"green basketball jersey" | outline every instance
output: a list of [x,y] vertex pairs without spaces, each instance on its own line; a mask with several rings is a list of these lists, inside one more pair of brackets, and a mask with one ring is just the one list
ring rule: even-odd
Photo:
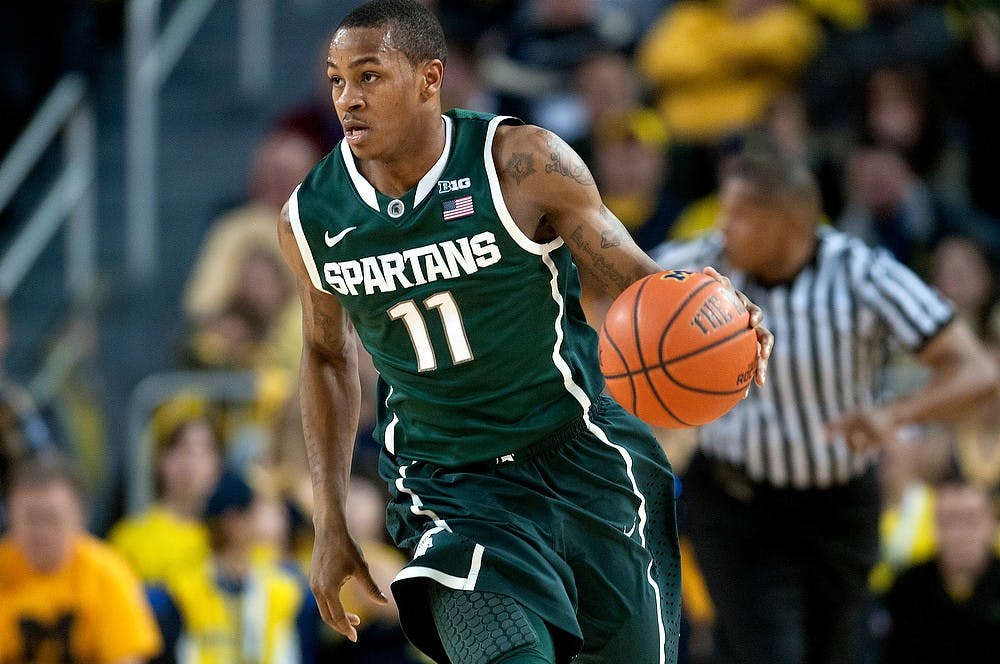
[[396,199],[381,194],[360,174],[348,145],[343,141],[313,169],[288,202],[294,234],[314,287],[339,297],[380,375],[380,398],[376,436],[391,453],[450,466],[498,458],[534,443],[581,415],[604,386],[596,358],[596,333],[587,324],[579,302],[580,284],[570,253],[560,238],[544,245],[532,241],[518,229],[504,203],[492,151],[493,138],[500,123],[519,123],[516,119],[452,110],[443,116],[447,139],[441,158],[413,189]]

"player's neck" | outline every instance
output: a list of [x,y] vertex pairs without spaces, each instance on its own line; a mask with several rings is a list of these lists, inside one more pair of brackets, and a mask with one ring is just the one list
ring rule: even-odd
[[446,142],[445,123],[438,113],[433,119],[428,119],[427,129],[413,129],[410,133],[410,138],[404,141],[387,157],[360,162],[358,166],[361,173],[377,190],[389,196],[401,196],[415,186],[440,158]]

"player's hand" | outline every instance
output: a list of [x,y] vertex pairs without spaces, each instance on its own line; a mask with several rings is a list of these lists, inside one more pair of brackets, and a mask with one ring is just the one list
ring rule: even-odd
[[887,409],[883,408],[866,408],[847,413],[837,420],[827,424],[828,437],[832,439],[838,435],[842,436],[850,449],[855,452],[861,452],[867,449],[884,445],[896,438],[896,423]]
[[316,599],[322,620],[353,642],[357,641],[357,626],[361,623],[358,615],[346,611],[340,599],[340,589],[351,579],[360,584],[368,597],[377,603],[385,605],[388,601],[372,577],[359,547],[344,529],[332,533],[317,529],[312,556],[310,576],[310,587]]
[[757,363],[755,377],[755,382],[759,387],[763,387],[765,383],[768,360],[772,351],[774,340],[773,334],[763,325],[763,311],[753,303],[740,291],[735,289],[730,279],[711,267],[705,267],[703,272],[719,282],[725,288],[733,292],[749,313],[750,319],[750,325],[754,330],[757,337]]

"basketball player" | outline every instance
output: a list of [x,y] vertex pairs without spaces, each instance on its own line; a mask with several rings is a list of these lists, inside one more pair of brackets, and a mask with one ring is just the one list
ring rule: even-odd
[[[594,334],[580,310],[577,265],[611,298],[658,267],[632,242],[618,220],[604,207],[587,167],[558,137],[513,119],[457,110],[441,115],[440,91],[445,61],[444,37],[434,15],[411,0],[376,0],[351,12],[334,33],[327,62],[333,101],[346,137],[297,188],[281,214],[280,237],[285,258],[297,275],[304,313],[304,343],[301,374],[304,427],[314,486],[316,540],[310,580],[324,620],[353,640],[359,620],[340,603],[339,590],[352,577],[376,601],[385,601],[345,526],[344,506],[360,403],[354,328],[381,374],[377,435],[384,447],[380,470],[392,493],[386,524],[396,543],[414,556],[392,585],[404,629],[416,646],[439,662],[566,662],[580,651],[580,661],[662,663],[676,660],[679,581],[671,467],[647,428],[603,395]],[[772,338],[750,304],[760,344],[759,374],[761,383]]]

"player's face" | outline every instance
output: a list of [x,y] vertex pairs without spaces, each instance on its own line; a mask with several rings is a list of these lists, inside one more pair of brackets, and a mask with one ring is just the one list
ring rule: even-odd
[[730,178],[724,181],[720,194],[720,209],[717,226],[723,236],[726,258],[733,267],[752,275],[765,274],[774,264],[784,240],[783,235],[787,230],[775,210],[764,201],[751,183],[739,178]]
[[373,159],[390,157],[398,153],[410,137],[408,121],[416,114],[421,100],[420,75],[403,52],[393,47],[391,33],[381,28],[351,28],[337,31],[329,45],[327,74],[332,84],[332,98],[336,111],[344,129],[345,139],[355,156],[361,159]]
[[15,490],[10,498],[10,513],[11,535],[13,539],[35,569],[42,572],[53,572],[61,568],[67,561],[71,552],[73,536],[83,530],[83,515],[75,492],[63,482],[53,482],[37,487],[24,487]]

